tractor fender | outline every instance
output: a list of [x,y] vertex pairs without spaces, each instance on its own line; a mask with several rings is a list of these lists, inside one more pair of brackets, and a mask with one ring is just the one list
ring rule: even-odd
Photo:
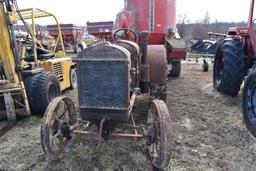
[[147,56],[148,63],[150,68],[150,84],[151,86],[156,85],[161,85],[166,83],[167,71],[167,60],[166,49],[164,45],[148,45]]

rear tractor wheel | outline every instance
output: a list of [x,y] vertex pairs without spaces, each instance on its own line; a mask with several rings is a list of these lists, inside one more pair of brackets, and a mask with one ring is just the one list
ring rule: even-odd
[[218,45],[217,50],[215,56],[214,64],[213,79],[214,88],[218,91],[222,93],[227,95],[236,96],[238,93],[244,77],[246,72],[245,71],[245,57],[241,41],[237,39],[226,38]]
[[171,66],[172,64],[172,70],[170,72],[170,76],[173,77],[179,77],[181,73],[181,61],[179,60],[177,61],[172,61]]
[[70,98],[64,96],[60,96],[51,101],[46,110],[41,126],[41,145],[44,152],[47,157],[50,161],[56,160],[58,157],[63,151],[66,152],[72,147],[75,138],[75,134],[73,131],[77,122],[76,112],[74,104]]
[[162,171],[167,170],[168,165],[169,165],[171,154],[172,141],[171,126],[171,119],[166,105],[163,101],[159,100],[153,100],[150,107],[148,112],[147,129],[147,143],[146,143],[148,148],[149,156],[153,165],[153,167],[154,171]]

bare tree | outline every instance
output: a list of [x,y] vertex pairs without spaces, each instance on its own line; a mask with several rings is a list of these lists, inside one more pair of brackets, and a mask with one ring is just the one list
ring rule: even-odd
[[189,21],[187,17],[187,14],[185,13],[183,14],[179,14],[178,19],[178,23],[177,28],[178,26],[178,31],[181,37],[185,37],[186,33],[185,25],[189,23]]
[[208,31],[204,24],[199,23],[195,23],[197,24],[194,24],[192,33],[192,37],[199,39],[201,39],[207,37],[208,33]]
[[207,34],[210,30],[209,31],[210,20],[210,16],[208,11],[207,11],[204,17],[203,22],[205,29],[206,31],[207,29]]
[[192,36],[195,38],[203,39],[208,37],[208,35],[210,24],[210,17],[209,12],[206,12],[205,16],[204,17],[200,22],[199,20],[196,24],[195,22],[192,33]]
[[205,15],[203,20],[203,24],[209,26],[210,22],[210,16],[208,10]]

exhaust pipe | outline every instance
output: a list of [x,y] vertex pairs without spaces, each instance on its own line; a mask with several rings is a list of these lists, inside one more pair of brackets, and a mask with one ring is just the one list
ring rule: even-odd
[[141,92],[144,94],[148,93],[150,88],[150,78],[149,65],[147,59],[147,51],[148,45],[149,33],[148,31],[144,31],[140,33],[140,39],[139,43],[141,51],[140,68],[140,84]]

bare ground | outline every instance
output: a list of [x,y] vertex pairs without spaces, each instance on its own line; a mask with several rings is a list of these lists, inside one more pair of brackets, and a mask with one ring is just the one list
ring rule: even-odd
[[[191,62],[187,63],[183,63],[183,71],[181,77],[168,82],[169,91],[167,104],[171,113],[173,130],[175,134],[175,144],[169,170],[256,170],[256,144],[244,128],[242,120],[241,103],[241,93],[234,98],[221,95],[212,89],[212,71],[206,73],[202,72],[201,65]],[[101,147],[97,151],[95,142],[77,140],[75,146],[72,150],[55,162],[50,164],[45,158],[40,145],[40,126],[41,118],[34,116],[21,121],[10,131],[0,138],[0,170],[91,170],[95,171],[108,170],[121,170],[126,171],[135,170],[152,170],[148,159],[144,144],[141,142],[122,142],[118,141],[104,142]],[[137,120],[145,120],[146,109],[148,105],[146,97],[138,100],[135,111]],[[69,91],[65,93],[76,101],[77,91]]]

